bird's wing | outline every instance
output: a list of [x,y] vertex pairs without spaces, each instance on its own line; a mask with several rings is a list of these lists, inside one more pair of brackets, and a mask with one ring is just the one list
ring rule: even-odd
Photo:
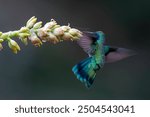
[[118,61],[126,58],[130,56],[136,55],[136,52],[132,50],[128,49],[122,48],[111,46],[104,46],[105,53],[105,57],[106,63],[110,63]]
[[95,46],[96,38],[94,33],[92,32],[83,32],[83,36],[77,41],[78,45],[89,55],[92,55],[95,51]]

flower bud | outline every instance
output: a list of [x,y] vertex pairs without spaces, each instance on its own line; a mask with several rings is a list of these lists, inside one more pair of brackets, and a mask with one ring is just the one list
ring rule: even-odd
[[72,41],[75,41],[80,39],[80,37],[78,36],[73,36]]
[[27,21],[27,25],[30,21],[31,23],[31,19],[32,21],[35,17],[36,16],[33,16]]
[[31,43],[37,47],[42,45],[42,43],[39,38],[35,37],[33,38],[32,38],[31,42],[33,42]]
[[62,36],[64,33],[63,29],[61,27],[57,27],[59,28],[55,28],[53,31],[53,34],[56,36]]
[[59,41],[55,35],[50,32],[48,34],[48,40],[54,44],[58,43]]
[[79,38],[83,36],[82,33],[83,32],[79,32],[77,36]]
[[56,25],[52,27],[50,31],[54,31],[53,30],[60,27],[60,25]]
[[25,33],[29,32],[29,29],[26,27],[22,27],[19,31],[19,33]]
[[20,38],[22,42],[26,45],[28,44],[28,39],[26,38]]
[[3,33],[1,36],[2,39],[8,39],[9,35],[9,33]]
[[31,35],[27,33],[19,33],[19,37],[22,38],[26,38]]
[[30,36],[29,38],[34,46],[39,47],[43,44],[42,43],[40,39],[36,36]]
[[67,32],[66,31],[62,37],[63,40],[69,40],[73,39],[73,36],[69,33]]
[[38,29],[42,27],[42,22],[40,21],[41,22],[37,22],[33,27],[34,29]]
[[74,28],[73,28],[69,30],[69,33],[74,36],[79,35],[81,32],[78,30]]
[[42,28],[38,30],[37,33],[38,37],[43,41],[41,42],[44,42],[48,41],[47,37],[48,35],[46,31],[45,32],[43,28]]
[[31,36],[30,34],[29,38],[34,46],[38,47],[42,45],[42,42],[41,41],[33,31],[31,31]]
[[47,36],[47,35],[46,31],[42,30],[44,29],[42,28],[37,31],[37,35],[42,39],[42,38]]
[[8,41],[8,45],[16,55],[18,50],[19,52],[20,50],[20,48],[19,45],[16,43],[17,42],[11,39]]
[[44,26],[44,30],[49,30],[55,26],[56,25],[57,25],[56,21],[54,20],[52,20],[52,21],[45,24]]
[[32,28],[35,23],[36,23],[37,19],[37,17],[36,19],[34,15],[33,17],[29,19],[26,25],[27,28]]
[[61,26],[62,30],[65,32],[71,29],[69,26]]

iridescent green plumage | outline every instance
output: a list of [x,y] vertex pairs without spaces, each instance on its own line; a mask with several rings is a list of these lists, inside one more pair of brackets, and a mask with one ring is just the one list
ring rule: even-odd
[[[97,33],[93,33],[89,34],[93,37],[90,38],[93,38],[93,41],[89,42],[91,43],[90,51],[87,51],[87,53],[88,53],[90,57],[82,61],[78,64],[74,66],[72,70],[73,70],[73,71],[76,75],[77,77],[80,81],[85,83],[86,87],[90,87],[92,84],[96,75],[96,71],[100,69],[102,66],[103,68],[104,63],[104,59],[105,55],[104,50],[104,34],[101,32],[95,32]],[[79,44],[80,43],[82,47],[82,43],[83,45],[87,42],[85,42],[81,40],[80,40]],[[85,46],[85,48],[83,47],[86,51],[86,49],[89,50],[89,49],[90,48]],[[84,38],[87,39],[86,35],[82,37],[84,41]]]

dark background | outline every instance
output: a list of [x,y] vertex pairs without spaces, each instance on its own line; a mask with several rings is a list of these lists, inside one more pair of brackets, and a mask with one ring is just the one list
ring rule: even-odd
[[94,84],[89,90],[79,81],[75,77],[71,70],[73,66],[81,60],[88,57],[76,43],[68,42],[64,42],[56,45],[45,43],[41,48],[36,48],[30,44],[26,47],[20,42],[21,50],[17,55],[13,54],[6,44],[4,44],[4,50],[0,52],[0,99],[150,99],[150,47],[150,0],[0,0],[0,30],[4,32],[7,31],[19,29],[20,27],[25,25],[25,23],[31,16],[35,15],[40,20],[46,23],[53,17],[60,25],[66,25],[70,23],[72,28],[73,27],[83,30],[95,31],[102,30],[106,35],[106,44],[127,48],[134,50],[138,53],[137,55],[115,63],[109,64],[105,64],[104,68],[98,72]]

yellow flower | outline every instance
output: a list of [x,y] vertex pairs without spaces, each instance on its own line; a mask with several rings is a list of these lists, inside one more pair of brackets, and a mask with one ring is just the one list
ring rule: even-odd
[[16,44],[18,43],[13,40],[11,38],[8,42],[8,45],[16,55],[18,50],[19,52],[20,50],[20,48],[18,44]]

